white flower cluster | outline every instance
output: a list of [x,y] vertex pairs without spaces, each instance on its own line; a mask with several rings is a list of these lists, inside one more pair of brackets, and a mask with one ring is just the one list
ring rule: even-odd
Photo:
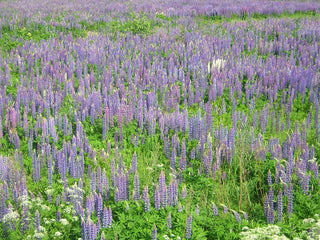
[[3,216],[2,221],[3,223],[16,222],[18,219],[19,221],[20,214],[19,216],[18,212],[13,210],[13,208],[9,208],[9,212]]
[[31,207],[32,204],[31,203],[29,198],[27,194],[23,194],[25,195],[21,195],[18,199],[20,202],[22,207],[23,206],[28,208]]
[[209,74],[213,72],[214,69],[218,69],[216,70],[220,71],[225,67],[226,63],[226,61],[222,59],[213,59],[213,61],[208,63],[208,72]]
[[170,238],[168,235],[163,235],[163,239],[166,240],[170,240],[177,239],[175,240],[181,240],[181,238],[182,237],[178,236],[175,238],[175,235],[174,234],[170,234]]
[[265,239],[282,240],[288,240],[290,239],[283,235],[279,235],[281,234],[280,229],[280,227],[276,225],[269,225],[266,227],[250,229],[247,227],[245,227],[243,228],[241,233],[240,234],[241,239],[246,240],[261,240]]
[[54,236],[57,237],[63,236],[62,235],[62,233],[60,232],[55,232]]
[[316,239],[320,239],[320,219],[318,214],[316,214],[314,220],[313,218],[305,219],[304,222],[312,223],[312,225],[310,229],[308,230],[307,235],[307,239],[310,240]]
[[44,228],[46,227],[40,226],[40,232],[35,231],[34,235],[32,239],[41,239],[45,237],[47,233],[46,229]]
[[66,206],[64,209],[64,212],[68,214],[73,213],[74,212],[73,207],[72,205],[68,205],[70,206]]
[[34,238],[39,239],[40,239],[44,238],[45,234],[41,232],[37,232],[34,234]]
[[68,220],[63,218],[61,218],[60,221],[61,224],[65,226],[69,224]]
[[54,189],[50,188],[49,187],[46,191],[45,189],[45,193],[48,195],[49,194],[53,194],[54,193]]
[[41,210],[44,211],[50,211],[50,207],[46,205],[40,205]]

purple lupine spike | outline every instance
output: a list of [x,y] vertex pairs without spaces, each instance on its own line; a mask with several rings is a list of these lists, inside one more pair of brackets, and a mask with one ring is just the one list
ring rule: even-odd
[[109,224],[109,211],[107,207],[105,205],[104,207],[102,219],[102,226],[103,228],[107,228]]
[[96,226],[93,221],[89,218],[88,218],[86,222],[86,227],[87,239],[90,240],[95,240],[97,236],[97,231]]
[[278,196],[277,202],[278,218],[278,222],[282,222],[283,210],[283,199],[282,190],[280,189]]
[[158,185],[155,185],[154,196],[154,200],[155,208],[156,210],[160,210],[161,204],[160,198],[160,194]]
[[195,214],[198,215],[200,214],[200,209],[198,204],[197,203],[195,210]]
[[222,204],[221,205],[223,208],[224,214],[227,214],[228,213],[228,209],[226,205]]
[[148,212],[150,209],[150,203],[148,191],[148,185],[146,185],[143,190],[143,196],[142,196],[144,203],[144,208],[145,212]]
[[155,223],[152,230],[152,234],[151,239],[153,240],[157,240],[157,228]]
[[184,199],[187,197],[187,191],[186,186],[184,186],[181,192],[181,196],[183,200]]
[[172,154],[170,160],[170,167],[175,170],[176,168],[176,150],[174,147],[172,150]]
[[287,211],[289,216],[291,216],[291,215],[293,212],[293,185],[291,182],[288,187],[288,194],[287,192],[288,200]]
[[93,212],[94,208],[94,198],[92,194],[90,194],[90,195],[86,197],[85,206],[87,212],[87,216],[90,216],[91,212]]
[[271,186],[272,184],[272,178],[270,170],[268,172],[268,179],[267,177],[268,185]]
[[19,149],[20,147],[20,141],[19,137],[17,133],[15,133],[14,140],[15,149]]
[[181,156],[179,160],[179,166],[180,170],[185,170],[186,168],[186,144],[185,139],[183,139],[181,149]]
[[159,178],[159,186],[160,192],[164,192],[163,191],[166,185],[165,180],[166,182],[165,177],[165,175],[164,171],[161,171]]
[[62,196],[58,195],[56,197],[56,206],[59,206],[60,204],[61,197]]
[[319,178],[319,174],[318,163],[315,161],[313,159],[310,165],[310,170],[313,171],[314,176],[317,180]]
[[171,212],[169,212],[167,218],[167,228],[170,229],[172,228],[172,221]]
[[311,175],[309,174],[305,174],[303,177],[302,190],[305,195],[308,195],[309,193],[309,183],[311,179]]
[[233,210],[232,212],[233,212],[237,222],[240,223],[241,221],[241,217],[239,213]]
[[167,204],[167,189],[165,181],[165,174],[162,170],[159,177],[159,188],[161,199],[161,203],[162,207],[166,208]]
[[36,154],[34,150],[32,157],[33,173],[33,178],[34,182],[38,182],[40,179],[40,163],[38,157],[37,158]]
[[107,112],[106,112],[102,120],[103,121],[102,128],[102,140],[104,141],[106,138],[106,134],[108,130],[108,117]]
[[[104,185],[105,193],[104,197],[105,195],[105,200],[108,201],[110,197],[110,193],[109,178],[107,177],[103,178],[105,179],[104,182],[105,182]],[[105,172],[104,170],[104,175],[102,176],[105,176]]]
[[273,188],[271,187],[270,187],[268,195],[268,206],[269,204],[272,211],[273,213],[274,209],[274,205],[273,203],[274,195]]
[[40,233],[40,215],[38,210],[36,210],[34,219],[34,223],[35,229],[37,233]]
[[11,108],[9,111],[10,120],[12,128],[16,128],[17,123],[16,118],[16,112],[14,108]]
[[138,172],[136,172],[134,178],[134,199],[137,201],[141,200],[140,199],[140,188],[139,177]]
[[274,211],[270,205],[268,205],[267,208],[267,223],[269,224],[273,224],[274,222]]
[[101,195],[99,194],[97,195],[96,193],[97,198],[96,196],[96,202],[95,207],[96,205],[96,211],[98,219],[101,219],[103,208],[102,210],[103,206],[103,200]]
[[244,220],[245,219],[248,219],[248,214],[246,212],[242,211],[240,211],[243,215]]
[[61,218],[61,214],[60,210],[57,210],[56,215],[56,221],[59,222]]
[[213,215],[216,216],[218,216],[218,209],[215,203],[213,201],[212,203]]
[[132,158],[132,163],[130,172],[133,173],[135,173],[137,170],[137,155],[135,151],[134,154]]
[[100,240],[106,240],[105,234],[106,233],[102,232]]
[[192,233],[192,214],[187,218],[186,229],[186,234],[185,238],[187,239],[191,239]]
[[47,196],[47,201],[50,203],[52,203],[52,197],[51,193],[48,193]]
[[21,229],[22,234],[26,233],[29,229],[28,210],[28,208],[26,204],[22,204],[22,213],[21,226],[20,230]]
[[190,157],[191,159],[195,159],[195,148],[193,148],[190,153]]
[[[0,124],[1,122],[0,127],[0,140],[3,136],[3,129],[2,122],[2,118],[0,115]],[[24,132],[29,132],[27,131],[26,131]],[[0,101],[1,103],[1,98]]]
[[111,168],[110,166],[111,170],[111,182],[113,187],[115,187],[115,163],[113,158],[111,161]]
[[110,206],[108,209],[109,210],[108,219],[108,226],[111,227],[112,227],[112,210]]
[[118,202],[120,201],[120,192],[118,188],[119,187],[116,187],[114,197],[115,201]]
[[94,170],[91,175],[90,188],[90,190],[92,193],[96,191],[96,175]]

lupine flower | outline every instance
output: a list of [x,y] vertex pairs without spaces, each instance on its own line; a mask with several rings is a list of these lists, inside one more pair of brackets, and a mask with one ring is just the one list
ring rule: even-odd
[[240,223],[241,221],[241,217],[239,213],[233,210],[231,211],[233,212],[236,219],[236,221]]
[[222,204],[221,205],[223,208],[224,214],[227,214],[228,213],[228,209],[226,205]]
[[187,218],[186,229],[186,239],[190,239],[192,235],[192,214]]
[[160,195],[159,188],[156,184],[155,186],[154,195],[154,199],[155,209],[158,210],[159,210],[161,206]]
[[294,184],[290,183],[288,189],[288,201],[287,210],[289,217],[292,214],[293,210],[293,185]]
[[140,199],[140,188],[139,177],[138,172],[136,172],[134,178],[134,199],[137,201],[141,200]]
[[60,210],[57,210],[56,215],[56,220],[58,223],[61,219],[61,214]]
[[36,210],[34,219],[34,223],[35,229],[37,233],[40,233],[40,215],[38,210]]
[[105,206],[103,211],[102,222],[102,226],[103,228],[107,228],[109,225],[109,209]]
[[148,212],[150,209],[150,203],[148,191],[148,186],[146,185],[143,190],[143,198],[142,196],[144,203],[144,208],[145,212]]
[[153,240],[157,240],[157,229],[156,224],[154,224],[152,232],[152,236],[151,239]]
[[218,209],[214,202],[212,202],[213,215],[216,216],[218,215]]
[[106,233],[102,232],[100,240],[105,240],[106,238],[105,239],[105,234]]
[[272,179],[270,169],[268,172],[268,180],[267,178],[268,182],[268,185],[271,186],[272,184]]
[[283,210],[283,203],[282,190],[280,190],[278,196],[277,204],[278,216],[278,221],[281,222],[282,222]]
[[171,213],[170,211],[167,217],[167,228],[170,229],[172,228],[172,222]]
[[133,173],[137,171],[137,156],[135,151],[132,159],[132,163],[130,172],[132,172]]

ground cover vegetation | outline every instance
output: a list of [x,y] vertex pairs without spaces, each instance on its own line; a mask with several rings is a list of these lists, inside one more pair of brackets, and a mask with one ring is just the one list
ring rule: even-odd
[[319,180],[320,136],[319,113],[320,83],[320,3],[315,1],[183,1],[59,1],[13,1],[1,0],[0,8],[0,239],[293,239],[315,239],[320,233],[320,191]]

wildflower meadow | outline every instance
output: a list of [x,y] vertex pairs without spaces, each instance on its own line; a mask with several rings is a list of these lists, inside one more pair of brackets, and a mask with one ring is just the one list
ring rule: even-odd
[[239,0],[154,0],[150,1],[112,0],[0,0],[0,239],[65,240],[143,239],[164,240],[290,239],[303,240],[320,239],[320,180],[319,176],[320,148],[320,2],[315,0]]

